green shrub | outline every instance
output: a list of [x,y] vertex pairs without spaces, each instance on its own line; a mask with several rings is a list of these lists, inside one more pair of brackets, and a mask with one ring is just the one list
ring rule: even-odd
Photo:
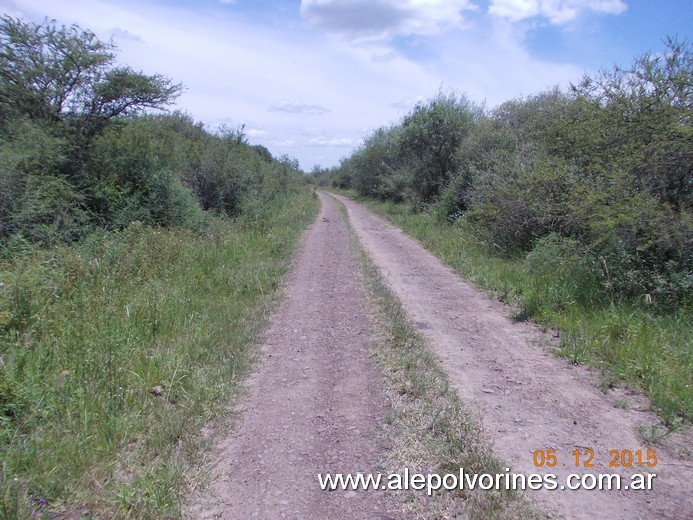
[[31,194],[27,192],[28,179],[33,176],[40,178],[59,174],[66,160],[67,144],[65,140],[52,134],[49,128],[44,125],[32,122],[26,118],[19,118],[5,124],[4,132],[0,132],[0,237],[6,237],[19,230],[20,223],[15,221],[15,215],[24,209],[23,204]]
[[523,291],[521,316],[535,317],[543,311],[558,312],[574,307],[581,308],[593,308],[603,305],[606,301],[603,288],[605,281],[598,259],[587,253],[577,241],[551,233],[537,241],[533,249],[525,258],[523,268],[530,283]]
[[10,217],[13,229],[32,242],[36,242],[48,247],[77,240],[84,236],[88,231],[89,214],[85,207],[84,198],[69,181],[59,176],[37,175],[29,175],[26,179],[25,190],[18,202],[18,208]]
[[403,118],[401,124],[400,153],[411,165],[410,189],[415,198],[415,203],[429,203],[438,196],[447,184],[451,174],[458,169],[456,162],[457,150],[482,113],[480,108],[465,97],[452,92],[445,93],[441,90],[438,94],[427,102],[417,104],[412,111]]

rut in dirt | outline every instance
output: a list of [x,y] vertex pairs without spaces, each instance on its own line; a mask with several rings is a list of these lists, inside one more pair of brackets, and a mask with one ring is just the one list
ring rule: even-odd
[[195,498],[185,514],[190,518],[219,519],[321,519],[330,518],[369,519],[390,518],[384,514],[384,498],[382,492],[324,491],[319,488],[317,473],[377,472],[377,464],[380,459],[382,435],[379,429],[387,413],[381,395],[381,376],[368,357],[371,325],[358,275],[357,260],[347,222],[332,198],[320,194],[323,209],[307,232],[290,277],[283,302],[272,319],[257,372],[248,379],[249,396],[242,404],[240,425],[216,450],[210,488]]
[[[544,334],[533,324],[512,322],[508,307],[476,290],[399,229],[345,197],[333,195],[346,206],[356,234],[392,292],[401,301],[406,312],[425,338],[465,405],[475,412],[496,455],[506,462],[511,471],[526,474],[556,474],[558,485],[564,485],[570,474],[620,474],[626,484],[634,473],[656,473],[652,490],[548,490],[528,492],[529,498],[540,502],[545,509],[568,519],[693,519],[691,484],[693,480],[690,431],[685,431],[676,442],[669,445],[648,446],[639,435],[639,425],[657,423],[659,418],[647,410],[641,395],[618,391],[605,395],[598,390],[594,374],[555,356],[551,335]],[[645,453],[655,447],[658,461],[656,466],[610,467],[613,450]],[[537,468],[533,457],[534,450],[555,450],[557,466]],[[627,410],[615,407],[617,397],[635,404]],[[593,467],[585,467],[588,450],[594,452]],[[575,450],[580,454],[578,466],[575,462]]]

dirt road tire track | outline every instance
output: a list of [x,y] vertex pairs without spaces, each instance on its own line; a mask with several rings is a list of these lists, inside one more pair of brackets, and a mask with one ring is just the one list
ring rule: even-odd
[[272,320],[262,351],[262,359],[256,373],[248,379],[249,396],[242,404],[242,417],[238,428],[216,448],[210,487],[195,497],[185,513],[189,518],[214,519],[385,519],[383,494],[379,492],[320,491],[316,475],[321,472],[376,472],[381,450],[382,435],[379,428],[387,413],[381,394],[381,375],[369,359],[370,323],[357,270],[357,258],[346,219],[332,198],[320,193],[322,209],[314,224],[308,230],[289,279],[284,300]]
[[[596,453],[595,462],[609,465],[609,450],[647,449],[637,432],[640,424],[658,421],[654,415],[640,409],[623,410],[614,407],[614,399],[599,393],[592,374],[555,357],[547,336],[530,323],[515,323],[509,317],[509,308],[476,290],[400,230],[345,197],[333,195],[346,206],[356,234],[392,292],[400,299],[409,316],[429,342],[464,403],[477,410],[496,453],[508,462],[513,471],[527,474],[539,472],[533,463],[532,452],[538,449],[555,449],[560,459],[559,466],[542,471],[558,474],[560,483],[571,473],[619,473],[629,475],[636,471],[596,467],[591,470],[573,467],[571,451],[590,447]],[[693,516],[691,485],[693,474],[690,457],[659,447],[654,491],[541,491],[534,494],[549,509],[569,519],[585,518],[636,519],[687,519]]]

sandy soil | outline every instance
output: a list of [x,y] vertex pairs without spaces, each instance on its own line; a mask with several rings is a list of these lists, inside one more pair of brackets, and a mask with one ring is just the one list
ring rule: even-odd
[[267,335],[259,370],[248,380],[249,396],[242,405],[240,426],[217,446],[210,488],[194,497],[185,514],[190,518],[249,519],[385,519],[383,492],[320,491],[317,478],[319,472],[376,472],[383,439],[379,425],[383,424],[387,411],[382,403],[380,374],[368,358],[370,323],[357,271],[357,260],[346,221],[333,199],[321,194],[323,205],[320,215],[308,231],[289,280],[285,298],[273,319]]
[[[464,402],[477,411],[496,453],[510,464],[511,471],[525,473],[556,473],[561,484],[570,473],[619,473],[625,476],[649,470],[641,468],[609,468],[610,450],[648,450],[638,433],[639,425],[654,423],[658,419],[646,410],[642,397],[619,392],[615,395],[604,395],[597,389],[594,375],[583,367],[576,367],[552,355],[551,334],[544,334],[531,324],[511,322],[508,307],[477,291],[400,230],[348,199],[334,195],[347,206],[351,222],[360,240],[390,287],[422,334],[426,337]],[[657,474],[652,491],[578,491],[560,490],[531,492],[551,512],[567,518],[654,519],[676,519],[693,518],[692,487],[693,467],[690,455],[690,435],[685,434],[672,448],[657,446],[658,465],[649,471]],[[536,469],[532,455],[536,449],[556,449],[557,467]],[[594,468],[575,467],[572,451],[594,450]],[[633,408],[626,410],[614,407],[616,397],[629,399]]]

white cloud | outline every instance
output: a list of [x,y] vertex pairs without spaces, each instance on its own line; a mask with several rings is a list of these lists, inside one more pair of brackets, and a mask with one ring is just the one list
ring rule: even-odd
[[423,102],[426,98],[423,96],[418,96],[409,99],[401,100],[397,101],[390,104],[391,107],[399,110],[408,112],[419,103]]
[[142,42],[143,40],[141,36],[120,28],[116,27],[110,30],[111,35],[116,39],[123,40],[129,40],[138,42]]
[[382,53],[377,53],[372,54],[371,60],[375,63],[387,62],[397,58],[398,54],[393,51],[387,51]]
[[354,40],[386,40],[395,36],[424,35],[437,34],[449,28],[461,25],[463,21],[462,10],[475,10],[476,6],[469,0],[302,0],[300,9],[303,16],[312,25]]
[[290,149],[295,147],[297,143],[294,140],[290,139],[278,139],[276,140],[270,140],[269,142],[271,146],[281,148],[290,148]]
[[13,17],[17,17],[21,16],[21,12],[15,2],[10,0],[0,0],[0,11],[5,15]]
[[248,137],[263,137],[268,135],[268,132],[264,130],[252,128],[249,129],[245,131],[245,133]]
[[552,24],[563,24],[575,19],[584,11],[593,11],[608,14],[619,14],[627,10],[627,5],[621,0],[492,0],[488,11],[493,15],[515,21],[536,17],[548,18]]
[[326,136],[320,136],[315,138],[309,139],[308,144],[311,146],[318,146],[323,147],[327,146],[332,147],[351,147],[355,144],[355,140],[351,138],[330,138]]
[[284,102],[280,103],[276,103],[269,107],[268,111],[275,112],[283,112],[293,114],[307,114],[320,115],[331,112],[330,110],[318,104],[311,104],[296,102]]

